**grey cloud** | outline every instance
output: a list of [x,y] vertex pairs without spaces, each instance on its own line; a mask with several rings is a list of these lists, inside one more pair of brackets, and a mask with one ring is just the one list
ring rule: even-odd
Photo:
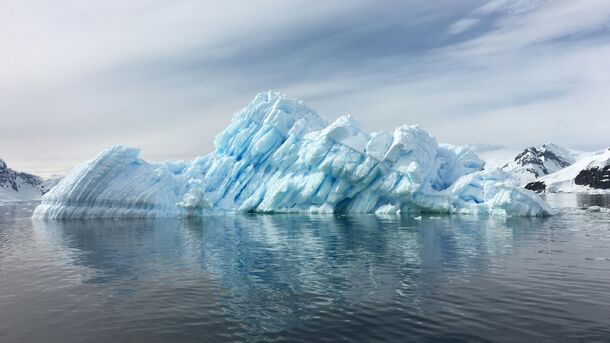
[[[403,123],[420,123],[441,140],[460,144],[481,141],[516,146],[553,140],[567,145],[594,148],[610,144],[606,139],[610,124],[605,118],[609,103],[602,91],[608,88],[610,69],[608,23],[610,6],[601,1],[414,1],[384,3],[364,1],[269,1],[259,2],[145,1],[53,2],[35,1],[7,2],[0,5],[0,37],[6,48],[0,51],[0,92],[4,95],[0,105],[0,157],[10,160],[86,159],[110,144],[120,143],[143,147],[144,156],[156,158],[187,158],[211,151],[214,136],[229,122],[233,112],[246,105],[256,92],[274,89],[305,100],[330,119],[350,112],[369,130],[388,129]],[[41,162],[42,171],[51,163]]]

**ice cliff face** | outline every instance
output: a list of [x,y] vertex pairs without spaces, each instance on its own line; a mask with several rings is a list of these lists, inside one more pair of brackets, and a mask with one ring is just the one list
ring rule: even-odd
[[48,218],[194,216],[221,211],[334,213],[339,212],[382,213],[417,212],[505,214],[510,215],[550,215],[553,211],[533,192],[518,188],[508,173],[500,171],[482,171],[484,162],[466,148],[440,144],[426,132],[416,126],[401,126],[392,133],[367,133],[349,116],[344,116],[329,124],[301,101],[291,99],[275,93],[261,93],[244,109],[235,115],[230,126],[217,136],[213,153],[188,162],[148,163],[138,158],[138,150],[116,145],[77,167],[43,198],[42,204],[35,210],[34,216]]

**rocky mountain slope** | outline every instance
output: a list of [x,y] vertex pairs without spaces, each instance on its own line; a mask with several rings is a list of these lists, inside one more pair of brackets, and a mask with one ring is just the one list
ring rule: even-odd
[[19,201],[36,200],[40,199],[42,195],[49,191],[53,186],[59,182],[59,178],[55,178],[47,180],[35,175],[16,171],[8,167],[5,161],[0,158],[0,201]]
[[602,151],[596,152],[583,157],[571,165],[554,173],[544,176],[537,180],[529,183],[524,187],[539,192],[584,192],[588,193],[595,192],[610,192],[610,148]]
[[503,170],[509,172],[518,180],[521,185],[525,185],[539,178],[553,173],[571,165],[576,161],[575,156],[568,150],[556,144],[551,143],[549,144],[543,144],[539,146],[531,146],[516,154],[511,161],[506,162],[502,167]]
[[564,148],[556,144],[551,143],[538,146],[532,146],[520,151],[508,149],[502,146],[485,144],[472,144],[467,146],[486,162],[485,169],[490,170],[500,169],[511,174],[525,188],[536,192],[563,193],[601,193],[610,192],[610,153],[608,149],[596,152],[587,152]]
[[531,146],[520,151],[505,148],[501,146],[480,144],[473,144],[468,147],[486,162],[485,169],[501,169],[511,174],[522,186],[535,181],[539,178],[556,172],[571,165],[581,158],[589,154],[581,151],[568,149],[556,144],[550,143],[537,146]]

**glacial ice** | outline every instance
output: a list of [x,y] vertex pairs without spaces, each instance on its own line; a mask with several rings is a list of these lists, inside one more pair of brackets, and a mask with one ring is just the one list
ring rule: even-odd
[[508,173],[499,170],[483,171],[484,162],[467,148],[437,143],[436,139],[417,126],[400,126],[391,133],[381,132],[369,134],[350,116],[344,116],[329,124],[303,102],[270,92],[258,94],[246,108],[235,114],[231,124],[215,138],[215,152],[188,162],[148,163],[139,158],[139,149],[114,145],[93,159],[78,166],[44,197],[34,213],[35,218],[95,218],[195,216],[221,212],[394,213],[419,212],[486,214],[525,216],[551,215],[555,212],[533,192],[520,188]]

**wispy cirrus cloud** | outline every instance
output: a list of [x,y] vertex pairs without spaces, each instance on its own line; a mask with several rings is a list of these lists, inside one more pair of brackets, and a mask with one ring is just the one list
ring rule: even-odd
[[474,18],[465,18],[459,20],[452,24],[449,28],[449,33],[455,35],[455,34],[459,34],[468,30],[469,30],[475,26],[479,21],[478,19]]

